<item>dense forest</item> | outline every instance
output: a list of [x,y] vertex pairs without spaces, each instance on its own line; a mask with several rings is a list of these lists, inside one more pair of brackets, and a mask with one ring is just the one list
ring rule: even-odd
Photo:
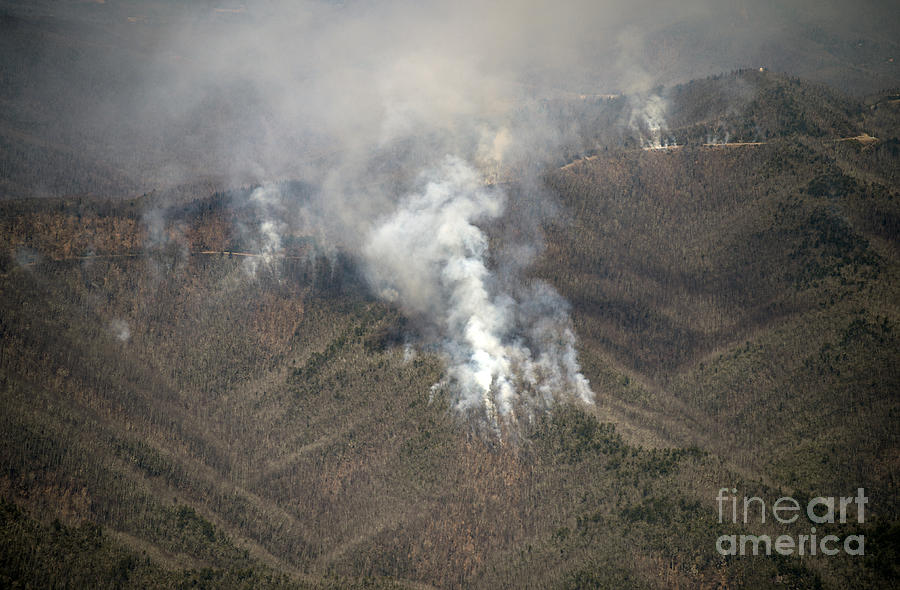
[[[900,389],[900,186],[897,179],[900,105],[894,93],[856,99],[802,80],[753,70],[694,81],[665,91],[672,104],[668,132],[681,148],[650,151],[615,124],[627,98],[549,100],[544,107],[579,121],[582,134],[542,176],[541,199],[552,198],[558,212],[538,229],[544,247],[528,274],[551,283],[569,301],[583,370],[597,396],[596,405],[563,404],[521,425],[515,442],[486,435],[450,407],[449,394],[431,389],[445,371],[440,353],[416,346],[415,327],[397,308],[372,296],[353,259],[294,227],[274,259],[259,260],[260,213],[247,197],[254,187],[225,190],[199,183],[131,198],[77,195],[0,201],[0,579],[5,587],[174,587],[243,588],[419,587],[598,588],[616,587],[891,588],[896,582],[900,541],[898,393]],[[865,556],[721,556],[715,540],[724,534],[809,534],[808,524],[719,523],[715,498],[722,487],[762,498],[844,496],[863,486],[871,500],[864,523],[822,527],[839,535],[864,534]],[[536,192],[507,170],[501,180],[512,204],[508,216],[485,225],[495,252],[514,242]],[[3,181],[43,174],[41,160],[24,166],[13,136],[5,135]],[[281,188],[301,201],[312,187],[288,182]]]

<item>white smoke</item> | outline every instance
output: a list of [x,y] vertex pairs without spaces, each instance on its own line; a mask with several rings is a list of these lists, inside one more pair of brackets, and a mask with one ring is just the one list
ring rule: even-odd
[[119,319],[114,319],[110,324],[110,331],[119,341],[126,342],[130,340],[131,334],[130,326],[125,320]]
[[[705,143],[708,145],[720,145],[727,144],[731,141],[732,135],[730,127],[727,122],[719,122],[711,133],[707,133]],[[729,104],[729,111],[731,111],[731,107]]]
[[641,139],[642,147],[654,148],[661,148],[666,146],[671,142],[663,136],[666,129],[666,121],[667,103],[665,99],[658,94],[651,94],[634,98],[629,124],[639,135]]
[[[579,135],[572,122],[549,111],[544,97],[557,95],[557,72],[567,72],[583,61],[572,36],[594,40],[597,32],[584,11],[600,16],[604,11],[584,0],[566,11],[545,0],[528,1],[525,11],[517,3],[421,3],[393,0],[375,3],[278,0],[246,3],[247,10],[226,23],[208,22],[203,9],[165,35],[167,52],[140,99],[167,106],[159,117],[191,145],[203,145],[211,177],[224,177],[228,185],[261,184],[249,198],[258,221],[242,236],[249,252],[245,268],[252,277],[268,268],[294,236],[314,237],[317,247],[342,251],[358,260],[376,292],[426,327],[425,342],[439,346],[447,361],[446,384],[461,409],[483,410],[493,422],[551,404],[557,397],[570,396],[590,401],[593,396],[577,365],[574,336],[565,301],[548,285],[514,283],[523,260],[509,261],[523,251],[538,252],[541,244],[512,244],[489,259],[487,236],[478,225],[503,215],[506,196],[484,184],[514,177],[518,187],[537,186],[543,166],[556,160],[555,149]],[[520,235],[527,235],[551,207],[536,196],[515,212]],[[297,178],[314,187],[314,193],[299,199],[278,182]],[[426,184],[415,184],[420,170],[434,170]],[[155,238],[164,233],[147,221]]]
[[484,185],[479,174],[459,158],[450,157],[433,173],[423,190],[406,198],[393,213],[372,229],[362,251],[371,283],[382,298],[395,302],[406,312],[437,329],[442,350],[448,362],[447,385],[451,388],[459,409],[481,409],[495,426],[499,419],[550,405],[557,397],[574,396],[591,403],[593,395],[577,364],[574,337],[564,300],[548,285],[536,284],[515,293],[503,292],[488,267],[488,238],[476,224],[502,215],[506,198],[498,189]]
[[287,228],[287,224],[284,220],[285,216],[285,209],[281,192],[277,186],[272,184],[268,184],[257,188],[251,193],[250,199],[260,219],[257,238],[252,240],[254,253],[259,255],[246,258],[244,264],[244,268],[251,276],[255,276],[262,265],[270,268],[282,250],[282,236]]

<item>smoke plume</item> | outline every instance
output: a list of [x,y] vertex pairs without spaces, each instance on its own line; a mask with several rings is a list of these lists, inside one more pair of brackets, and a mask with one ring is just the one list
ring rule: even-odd
[[[449,365],[446,383],[463,409],[483,409],[492,420],[546,406],[558,396],[593,397],[579,370],[567,305],[547,284],[524,282],[522,268],[540,249],[540,225],[549,207],[537,194],[539,173],[563,153],[576,153],[597,139],[584,137],[560,104],[573,97],[624,93],[639,96],[621,125],[636,128],[650,147],[665,142],[665,95],[648,89],[737,68],[765,66],[801,74],[831,71],[844,57],[811,61],[795,40],[821,44],[816,31],[837,31],[843,38],[863,29],[885,52],[896,48],[896,11],[888,2],[862,0],[867,9],[851,10],[836,0],[753,3],[743,1],[573,0],[562,5],[548,0],[502,0],[498,2],[269,0],[245,1],[238,7],[205,2],[90,3],[39,0],[7,4],[12,16],[0,20],[4,78],[0,126],[78,156],[76,167],[97,162],[123,176],[114,187],[140,187],[137,193],[204,179],[222,186],[261,186],[250,198],[262,222],[250,231],[260,255],[247,263],[254,274],[292,237],[313,237],[324,252],[342,251],[360,263],[376,294],[395,303],[427,329],[424,344],[438,346]],[[512,211],[524,240],[489,253],[484,225]],[[280,181],[299,180],[315,189],[301,201],[279,191]],[[532,195],[511,204],[514,193],[487,186],[512,179]],[[166,243],[165,221],[148,213],[149,239]],[[873,65],[869,85],[895,81],[895,72]],[[46,45],[37,57],[18,50],[37,34]],[[76,183],[71,190],[92,191]]]
[[666,126],[665,116],[667,105],[665,100],[658,94],[652,94],[645,96],[632,97],[632,109],[628,125],[639,135],[643,147],[658,148],[668,145],[668,139],[663,136]]
[[383,299],[397,302],[406,312],[423,319],[440,334],[440,345],[449,363],[447,383],[455,395],[459,409],[482,409],[493,425],[499,418],[548,406],[558,397],[570,395],[592,403],[593,395],[577,364],[573,334],[562,298],[549,285],[537,284],[518,294],[503,292],[487,266],[488,240],[476,223],[501,216],[506,198],[498,189],[485,186],[477,172],[458,158],[448,157],[437,169],[427,174],[427,183],[421,192],[405,198],[397,209],[373,228],[363,250],[371,283]]

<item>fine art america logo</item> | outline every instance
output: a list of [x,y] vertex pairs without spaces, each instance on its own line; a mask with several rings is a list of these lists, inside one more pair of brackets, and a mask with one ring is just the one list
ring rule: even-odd
[[842,497],[815,497],[804,506],[793,497],[781,497],[769,505],[760,497],[744,497],[739,501],[736,489],[721,488],[716,499],[718,507],[718,522],[766,524],[769,513],[776,522],[785,525],[795,524],[803,513],[811,524],[808,534],[791,535],[783,534],[774,537],[769,535],[721,535],[716,542],[716,549],[722,555],[771,555],[773,550],[778,554],[785,556],[796,555],[800,556],[820,554],[830,556],[836,555],[842,551],[849,555],[864,555],[865,535],[851,534],[841,538],[835,534],[818,535],[816,525],[854,522],[865,523],[865,506],[868,502],[864,488],[858,488],[856,496]]

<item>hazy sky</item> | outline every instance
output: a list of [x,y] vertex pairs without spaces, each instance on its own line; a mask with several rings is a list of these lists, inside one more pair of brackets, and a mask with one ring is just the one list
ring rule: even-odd
[[[644,0],[501,0],[497,2],[388,0],[349,2],[264,0],[233,2],[106,1],[0,2],[0,11],[24,18],[39,34],[5,21],[4,90],[7,122],[67,143],[82,151],[96,150],[127,170],[160,170],[177,180],[205,174],[238,183],[306,174],[325,175],[336,166],[364,168],[402,156],[433,162],[449,153],[468,159],[497,155],[505,146],[526,154],[530,145],[558,142],[559,127],[521,113],[541,98],[589,93],[633,92],[739,68],[763,66],[859,89],[898,84],[895,66],[888,61],[898,47],[898,13],[893,2],[702,0],[667,2]],[[14,30],[29,31],[16,41]]]
[[[348,159],[369,158],[373,152],[404,139],[417,138],[418,147],[470,157],[507,124],[509,113],[531,100],[560,93],[640,92],[658,84],[744,67],[797,68],[814,72],[830,65],[799,33],[831,39],[829,31],[836,30],[852,41],[864,30],[875,40],[891,26],[876,9],[891,3],[808,2],[576,0],[561,3],[544,0],[431,2],[384,0],[377,2],[248,2],[243,12],[224,13],[195,6],[196,14],[165,26],[158,45],[158,69],[146,77],[144,113],[151,113],[182,129],[193,129],[232,160],[257,165],[261,175],[280,173],[300,151],[338,150]],[[531,141],[553,141],[543,133],[528,132]],[[221,118],[208,111],[211,103],[221,110]],[[897,21],[896,11],[881,10]]]

